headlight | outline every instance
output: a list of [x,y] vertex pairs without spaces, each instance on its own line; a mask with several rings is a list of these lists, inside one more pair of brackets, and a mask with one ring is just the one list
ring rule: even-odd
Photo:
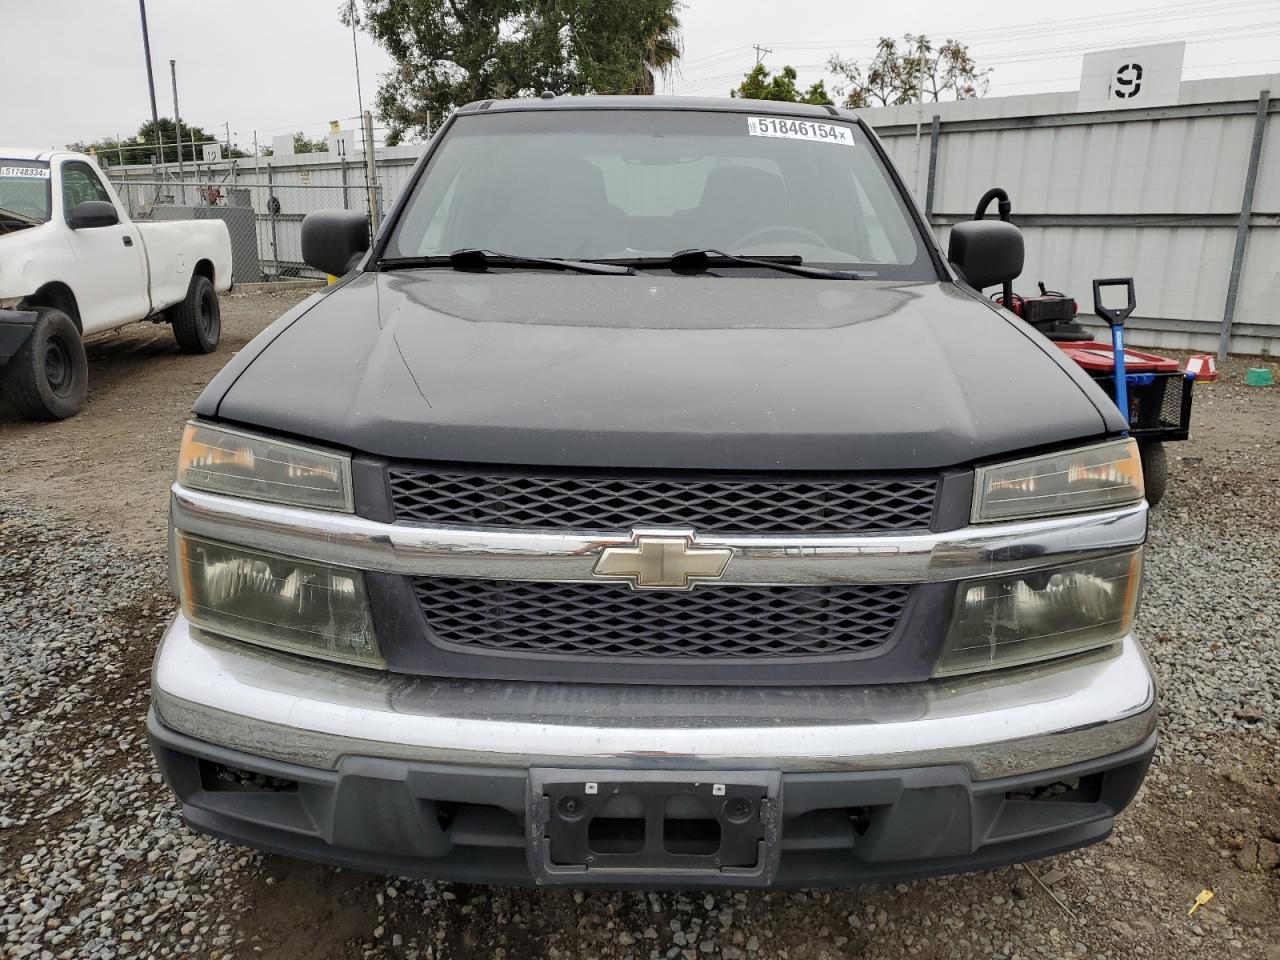
[[224,544],[178,532],[176,537],[179,590],[184,614],[192,624],[233,638],[304,655],[375,667],[385,665],[378,649],[362,574],[356,570],[297,560]]
[[350,458],[342,454],[205,424],[189,423],[184,431],[177,473],[177,482],[192,489],[277,503],[342,512],[353,512]]
[[1030,572],[962,583],[958,588],[956,606],[935,676],[942,676],[1016,665],[1075,653],[1112,643],[1129,633],[1136,611],[1141,569],[1141,549],[1131,552]]
[[976,522],[1038,517],[1115,507],[1139,502],[1145,493],[1138,446],[1133,439],[1122,439],[1061,453],[977,468],[972,520]]

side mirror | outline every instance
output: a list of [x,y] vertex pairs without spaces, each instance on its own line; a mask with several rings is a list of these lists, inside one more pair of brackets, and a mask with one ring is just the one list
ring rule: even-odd
[[72,229],[82,229],[112,226],[119,223],[119,216],[113,204],[107,201],[97,200],[86,200],[78,203],[74,206],[67,217],[67,226]]
[[974,220],[956,223],[949,234],[948,259],[959,270],[970,285],[979,290],[994,285],[1012,281],[1022,273],[1025,255],[1023,238],[1019,229],[1011,223],[993,220]]
[[369,230],[365,214],[346,210],[321,210],[305,215],[301,230],[301,243],[303,260],[312,267],[332,276],[342,276],[352,269],[370,247]]

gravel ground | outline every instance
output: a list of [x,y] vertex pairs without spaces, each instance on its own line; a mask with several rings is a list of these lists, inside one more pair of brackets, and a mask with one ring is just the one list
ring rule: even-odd
[[[1280,495],[1280,392],[1240,387],[1243,363],[1228,364],[1221,384],[1197,388],[1195,440],[1175,447],[1169,497],[1153,516],[1141,630],[1162,683],[1162,740],[1148,784],[1107,843],[1019,868],[897,885],[846,890],[695,894],[503,890],[371,877],[263,855],[194,835],[186,830],[152,766],[143,731],[150,656],[172,606],[164,581],[162,540],[155,533],[179,424],[206,371],[195,373],[163,346],[129,348],[127,339],[94,358],[95,405],[70,424],[33,428],[0,418],[0,572],[0,958],[85,958],[145,957],[414,958],[634,957],[638,960],[895,957],[1280,957]],[[101,435],[130,449],[137,488],[131,495],[92,477],[43,483],[52,464]],[[293,301],[280,294],[229,304],[247,329],[265,322]],[[145,386],[111,367],[123,356],[136,358],[126,370],[155,379]],[[1202,888],[1216,895],[1192,917],[1186,912]],[[111,392],[125,389],[146,394],[132,409]],[[91,465],[100,471],[120,454],[98,450]]]

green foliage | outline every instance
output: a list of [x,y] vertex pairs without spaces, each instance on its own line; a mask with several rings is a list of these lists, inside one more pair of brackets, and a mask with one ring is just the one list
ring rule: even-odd
[[730,96],[753,99],[806,103],[821,105],[831,105],[832,101],[826,91],[824,81],[820,80],[812,85],[802,95],[796,86],[797,72],[791,65],[784,66],[781,72],[771,76],[764,63],[758,63],[744,78],[738,88],[730,91]]
[[835,91],[844,98],[844,105],[849,108],[916,103],[922,98],[936,102],[946,97],[959,100],[977,98],[986,94],[991,68],[979,68],[969,53],[967,45],[949,39],[936,49],[925,35],[906,34],[901,45],[891,37],[880,37],[875,55],[866,65],[832,54],[827,67],[844,80]]
[[[147,164],[161,162],[155,139],[155,126],[151,120],[147,120],[139,126],[136,137],[119,140],[112,137],[104,138],[91,142],[78,142],[69,146],[75,151],[93,154],[101,167],[120,165],[122,156],[124,164]],[[198,126],[189,126],[184,122],[182,126],[182,158],[186,163],[202,159],[202,144],[220,142],[219,138]],[[159,126],[163,141],[164,162],[177,163],[178,147],[175,123],[172,118],[160,117]],[[232,158],[243,158],[249,155],[234,146],[231,151]]]
[[[329,150],[327,138],[308,139],[302,131],[296,131],[292,134],[293,144],[293,151],[296,154],[325,153]],[[262,146],[260,150],[260,157],[273,157],[273,151],[271,147]]]
[[393,69],[381,77],[376,100],[377,115],[389,125],[388,144],[398,143],[406,136],[427,136],[458,106],[479,99],[571,93],[653,93],[656,76],[672,71],[681,54],[677,0],[365,0],[359,12],[351,0],[344,0],[339,14],[345,24],[355,22],[392,56]]
[[311,153],[327,153],[329,148],[327,138],[308,139],[301,130],[293,133],[294,154]]

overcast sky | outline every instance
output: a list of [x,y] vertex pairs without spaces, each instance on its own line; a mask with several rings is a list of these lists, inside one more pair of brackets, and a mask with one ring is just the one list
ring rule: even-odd
[[[866,58],[878,36],[920,32],[967,42],[979,63],[993,68],[991,96],[1077,89],[1081,54],[1088,50],[1172,39],[1188,40],[1183,79],[1280,72],[1280,0],[1134,1],[1129,7],[1111,0],[1083,0],[1053,5],[1016,0],[990,0],[964,4],[939,0],[873,4],[834,0],[685,0],[683,13],[685,54],[682,70],[666,85],[669,93],[724,96],[756,59],[753,44],[772,49],[763,58],[772,69],[793,63],[805,84],[825,76],[823,65],[831,52]],[[351,126],[358,109],[351,35],[338,21],[336,0],[148,0],[148,16],[160,114],[173,115],[168,60],[177,59],[182,118],[220,134],[228,121],[232,140],[249,150],[256,129],[260,142],[296,129],[318,137],[332,118]],[[0,144],[55,146],[133,132],[150,115],[137,0],[0,0],[0,44],[4,52],[4,92],[0,96]],[[362,35],[358,42],[364,102],[367,107],[388,58]]]

